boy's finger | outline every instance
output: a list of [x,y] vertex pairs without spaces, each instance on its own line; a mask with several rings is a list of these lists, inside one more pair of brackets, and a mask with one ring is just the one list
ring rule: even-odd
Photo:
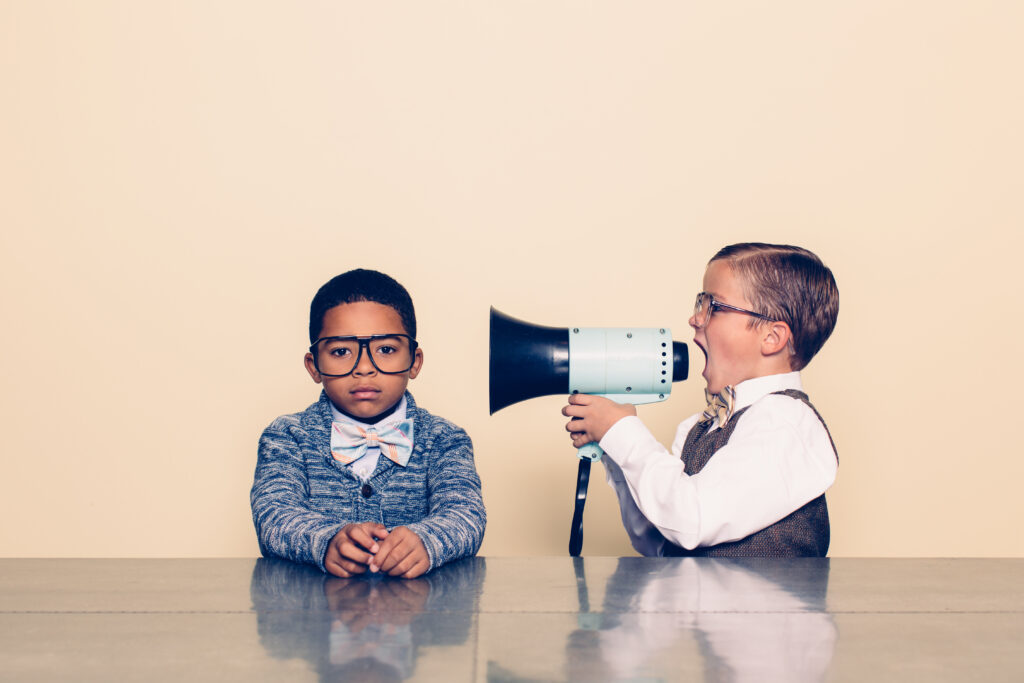
[[370,562],[369,568],[371,572],[381,571],[383,566],[386,564],[389,566],[395,563],[397,560],[393,558],[396,546],[394,534],[392,536],[381,543],[380,550],[374,556]]
[[401,577],[410,570],[415,563],[416,559],[412,554],[407,554],[402,556],[401,561],[393,563],[393,565],[385,572],[392,576]]
[[389,532],[383,524],[379,523],[367,523],[366,525],[368,533],[373,536],[374,539],[378,540],[382,540],[388,536]]
[[418,577],[425,573],[429,568],[429,560],[421,560],[414,564],[413,568],[401,576],[402,578],[409,579],[413,579]]
[[338,558],[325,559],[324,567],[332,575],[344,578],[348,578],[356,574],[360,574],[365,572],[365,566],[358,563],[349,561],[339,556]]
[[396,575],[395,567],[403,562],[415,549],[418,543],[418,538],[413,532],[403,532],[395,544],[388,557],[380,562],[378,566],[380,570],[391,575]]
[[589,426],[588,420],[581,418],[574,418],[568,422],[565,427],[566,431],[573,433],[585,433]]
[[370,553],[376,553],[379,548],[378,544],[372,533],[372,527],[369,529],[361,525],[353,528],[348,535],[350,539],[361,546]]
[[382,565],[381,569],[392,576],[401,576],[405,574],[417,560],[421,556],[417,551],[419,544],[418,539],[414,534],[410,534],[408,538],[403,538],[394,551],[391,556],[393,560],[386,566]]
[[348,572],[351,575],[358,575],[366,572],[367,568],[366,564],[343,559],[340,564],[344,570]]
[[349,560],[364,565],[368,564],[373,558],[373,554],[369,553],[361,546],[348,540],[341,544],[340,549],[341,561]]
[[393,568],[389,575],[404,578],[415,578],[425,571],[428,564],[424,559],[419,557],[415,553],[411,553]]
[[585,405],[570,404],[563,407],[561,412],[564,416],[569,417],[579,418],[583,417],[590,412],[591,408]]
[[336,577],[345,578],[350,578],[351,574],[346,571],[339,565],[335,563],[330,563],[332,564],[325,563],[325,568],[329,574]]
[[593,441],[587,434],[583,433],[573,433],[572,436],[572,442],[575,447],[579,448]]
[[591,404],[593,401],[593,397],[588,394],[575,393],[570,395],[568,401],[570,404],[583,406]]

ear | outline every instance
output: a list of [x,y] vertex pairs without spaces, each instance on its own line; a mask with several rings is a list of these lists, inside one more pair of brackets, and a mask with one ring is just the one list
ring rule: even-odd
[[414,355],[414,362],[412,367],[409,372],[409,378],[412,379],[416,378],[420,371],[422,366],[424,358],[422,348],[421,350],[418,346]]
[[304,364],[307,371],[315,383],[319,384],[322,382],[322,378],[320,374],[316,369],[313,357],[311,353],[307,352],[304,357]]
[[761,351],[763,356],[773,356],[791,348],[792,333],[787,323],[780,321],[772,321],[768,325],[761,341]]

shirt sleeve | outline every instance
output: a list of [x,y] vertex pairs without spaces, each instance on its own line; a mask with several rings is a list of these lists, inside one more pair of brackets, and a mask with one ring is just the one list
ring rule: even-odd
[[283,420],[279,419],[270,425],[260,438],[254,482],[250,495],[253,518],[261,550],[266,555],[274,555],[298,562],[313,564],[325,570],[324,561],[328,545],[333,536],[348,522],[310,507],[307,476],[301,448]]
[[486,514],[481,491],[481,482],[475,467],[471,438],[461,429],[447,424],[444,433],[439,433],[433,446],[434,456],[428,471],[429,509],[427,517],[408,526],[422,541],[427,551],[431,570],[458,558],[475,555],[482,542],[486,524]]
[[[804,403],[785,396],[769,395],[749,407],[740,418],[727,444],[721,448],[698,474],[688,474],[680,457],[687,433],[700,416],[696,414],[679,426],[670,452],[659,443],[637,417],[628,417],[616,423],[599,443],[621,472],[621,483],[617,484],[608,476],[614,488],[626,490],[640,516],[668,541],[688,549],[738,540],[775,523],[825,492],[835,480],[837,461],[824,425]],[[633,535],[644,528],[638,523],[632,533],[626,524],[635,548],[646,553],[652,549],[636,547],[643,539]],[[628,504],[622,509],[625,521]],[[624,497],[620,492],[620,508]]]

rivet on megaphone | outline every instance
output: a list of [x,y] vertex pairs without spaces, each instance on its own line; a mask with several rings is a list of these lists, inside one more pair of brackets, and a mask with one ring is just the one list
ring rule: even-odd
[[632,333],[630,332],[625,336],[628,338],[632,338]]
[[627,385],[626,390],[628,392],[630,392],[632,390],[630,386],[629,388]]
[[579,328],[573,328],[573,333],[579,333]]

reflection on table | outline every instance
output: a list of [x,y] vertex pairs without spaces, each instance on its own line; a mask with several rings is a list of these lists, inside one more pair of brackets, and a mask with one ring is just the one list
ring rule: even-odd
[[[549,623],[565,644],[563,653],[536,648],[520,670],[516,663],[487,658],[487,680],[575,680],[671,680],[681,673],[678,653],[689,645],[698,655],[684,663],[686,671],[701,670],[706,681],[824,680],[838,635],[833,619],[825,610],[829,571],[827,559],[783,564],[768,560],[668,559],[654,564],[634,558],[621,558],[601,586],[589,585],[585,560],[577,558],[572,563],[578,614],[574,624]],[[264,558],[254,568],[251,590],[261,643],[273,657],[304,657],[322,680],[407,680],[416,673],[417,654],[424,648],[467,646],[475,628],[483,628],[488,642],[530,627],[516,624],[520,613],[499,611],[479,625],[476,620],[485,572],[484,559],[466,560],[442,568],[418,580],[406,581],[373,575],[350,579],[331,578],[312,568]],[[592,610],[589,597],[595,590],[605,595],[599,610]],[[538,667],[551,675],[538,674]]]
[[452,563],[415,580],[402,580],[374,574],[348,579],[326,575],[315,568],[274,559],[257,559],[250,590],[257,615],[260,641],[270,655],[281,658],[304,657],[324,681],[401,681],[412,676],[418,648],[426,646],[464,645],[469,639],[485,574],[485,563],[481,558]]
[[[567,652],[570,678],[584,680],[634,680],[638,674],[667,681],[681,674],[676,656],[685,640],[695,642],[701,659],[705,681],[822,681],[831,661],[837,636],[835,622],[825,610],[828,585],[828,560],[780,564],[776,561],[704,559],[687,558],[667,561],[638,572],[636,560],[623,558],[605,588],[603,605],[598,615],[585,610],[579,615],[580,628],[570,634]],[[581,603],[587,603],[583,561],[575,564],[580,579]]]
[[211,559],[0,559],[0,678],[10,680],[141,681],[186,680],[305,681],[330,680],[492,681],[637,680],[652,681],[808,681],[835,680],[1024,681],[1020,636],[1024,627],[1024,559],[918,559],[728,560],[701,558],[493,557],[464,560],[412,581],[373,576],[348,580],[333,579],[312,568],[275,560]]

